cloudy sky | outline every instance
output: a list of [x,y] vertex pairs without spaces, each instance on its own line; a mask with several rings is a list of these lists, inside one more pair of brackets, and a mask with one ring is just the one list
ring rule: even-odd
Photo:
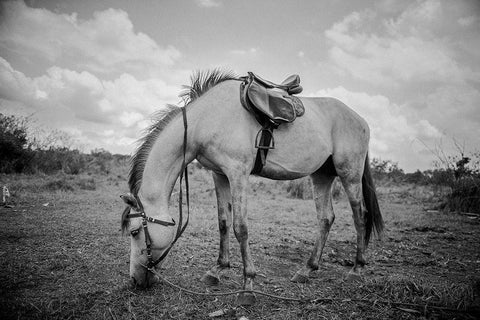
[[122,0],[39,0],[35,1],[2,1],[0,15],[0,113],[31,116],[42,126],[67,132],[85,152],[98,147],[117,153],[131,153],[151,113],[169,103],[178,103],[181,86],[188,83],[191,71],[216,67],[231,69],[242,75],[251,70],[278,83],[290,74],[297,73],[301,76],[305,96],[333,96],[343,101],[366,119],[372,129],[370,151],[373,157],[393,160],[408,172],[431,167],[435,157],[430,150],[439,146],[447,153],[458,153],[453,140],[468,152],[480,150],[480,2],[476,0],[455,1],[431,0],[400,1],[390,0],[343,1],[337,0],[270,0],[266,1],[250,0],[235,1],[219,0],[138,1]]

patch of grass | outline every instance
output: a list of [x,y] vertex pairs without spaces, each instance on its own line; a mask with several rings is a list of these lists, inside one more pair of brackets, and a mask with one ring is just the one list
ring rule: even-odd
[[82,178],[77,181],[76,180],[76,185],[82,190],[96,190],[96,184],[94,178],[93,178],[89,177],[91,178]]
[[376,295],[378,299],[398,303],[402,303],[423,306],[435,306],[461,310],[466,310],[473,305],[474,297],[474,291],[472,286],[464,283],[435,283],[430,280],[394,275],[385,277],[367,279],[362,289]]
[[31,175],[16,174],[12,175],[0,175],[0,186],[6,185],[8,188],[13,198],[20,196],[22,194],[32,192],[37,193],[57,191],[68,192],[72,192],[78,190],[96,190],[97,186],[95,179],[88,175],[68,175],[64,174],[52,175],[46,175],[42,174],[36,175]]
[[58,191],[56,190],[63,191],[74,191],[75,189],[71,182],[69,181],[65,178],[58,178],[54,180],[46,183],[44,186],[47,190],[54,191]]

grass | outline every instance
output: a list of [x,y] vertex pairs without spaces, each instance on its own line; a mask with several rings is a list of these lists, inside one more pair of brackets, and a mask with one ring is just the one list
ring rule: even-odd
[[[288,280],[308,258],[315,239],[316,220],[313,201],[290,197],[287,190],[288,182],[270,181],[252,177],[249,198],[249,228],[251,249],[258,274],[255,284],[256,289],[278,295],[315,299],[308,303],[293,303],[258,296],[256,305],[246,308],[236,306],[235,297],[200,297],[187,294],[165,284],[159,284],[145,291],[130,290],[126,285],[128,279],[129,239],[120,235],[119,220],[123,205],[118,195],[126,191],[126,184],[121,172],[108,175],[46,176],[1,175],[0,182],[9,186],[14,208],[0,208],[0,267],[0,319],[206,319],[213,312],[225,309],[226,313],[217,319],[237,319],[244,316],[250,319],[470,319],[478,318],[479,295],[480,249],[479,221],[470,217],[441,213],[430,213],[423,210],[430,193],[426,190],[418,196],[420,188],[407,185],[378,186],[380,203],[387,226],[387,232],[382,241],[373,240],[367,252],[368,265],[362,282],[353,282],[346,279],[355,251],[355,232],[348,203],[341,197],[334,202],[336,219],[325,248],[321,266],[307,284],[294,284]],[[198,280],[214,264],[218,250],[218,231],[212,178],[204,170],[192,170],[191,183],[192,216],[190,224],[161,269],[161,274],[176,284],[203,292],[240,290],[242,281],[241,260],[238,245],[232,234],[231,245],[232,268],[224,273],[220,287],[207,287]],[[176,214],[176,194],[172,198],[172,215]]]

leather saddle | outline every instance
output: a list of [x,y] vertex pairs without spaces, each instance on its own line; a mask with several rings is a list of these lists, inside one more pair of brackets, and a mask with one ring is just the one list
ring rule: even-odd
[[241,87],[241,97],[242,105],[248,110],[254,114],[258,122],[264,127],[265,122],[270,122],[275,128],[282,123],[286,123],[293,122],[297,116],[302,116],[304,113],[304,108],[300,99],[292,95],[301,93],[303,89],[300,84],[300,77],[297,75],[292,75],[287,78],[280,84],[276,84],[260,77],[252,72],[248,72],[248,76],[242,78],[243,80]]
[[305,111],[303,104],[299,98],[292,95],[301,93],[303,89],[300,84],[300,77],[297,75],[292,75],[287,78],[280,84],[276,84],[260,77],[252,72],[248,72],[247,76],[241,78],[242,82],[240,89],[241,102],[244,107],[255,116],[256,119],[262,127],[257,134],[255,141],[255,146],[257,149],[257,154],[252,174],[259,173],[265,164],[268,150],[276,148],[273,135],[273,130],[283,123],[291,123],[298,117],[303,115]]

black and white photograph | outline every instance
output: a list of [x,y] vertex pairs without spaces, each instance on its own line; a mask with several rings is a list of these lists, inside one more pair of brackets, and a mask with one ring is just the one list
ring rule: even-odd
[[480,0],[461,0],[0,0],[0,319],[245,319],[480,319]]

